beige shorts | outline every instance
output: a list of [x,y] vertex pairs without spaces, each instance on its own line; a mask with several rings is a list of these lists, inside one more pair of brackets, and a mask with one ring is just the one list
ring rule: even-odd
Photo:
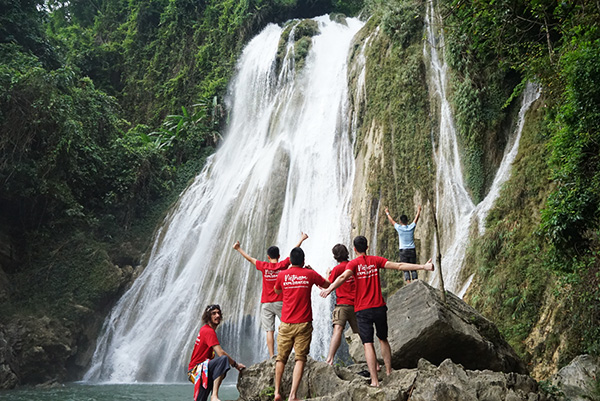
[[275,316],[281,318],[282,306],[282,300],[277,302],[267,303],[261,303],[261,325],[265,331],[275,331]]
[[349,305],[336,305],[333,311],[332,316],[332,325],[339,325],[345,328],[347,321],[351,328],[354,333],[358,333],[358,326],[353,306]]
[[277,342],[277,350],[278,352],[276,360],[286,363],[293,347],[295,351],[295,361],[306,361],[310,350],[313,329],[312,322],[307,322],[305,323],[281,323],[279,327]]

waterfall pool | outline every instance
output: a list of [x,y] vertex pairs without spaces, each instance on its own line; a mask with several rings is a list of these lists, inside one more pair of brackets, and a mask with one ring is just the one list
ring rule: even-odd
[[[191,383],[153,384],[103,384],[69,383],[58,387],[46,388],[23,388],[12,390],[0,390],[0,398],[4,401],[28,401],[32,400],[45,401],[111,401],[128,400],[160,401],[183,400],[191,401],[193,397],[193,388]],[[239,394],[235,384],[225,384],[220,387],[219,397],[222,401],[229,400],[238,400]]]

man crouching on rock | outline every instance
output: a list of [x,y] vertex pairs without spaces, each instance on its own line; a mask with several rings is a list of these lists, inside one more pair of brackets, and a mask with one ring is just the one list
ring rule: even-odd
[[238,363],[227,354],[221,347],[215,331],[223,318],[220,306],[215,304],[206,307],[202,316],[202,320],[204,324],[201,328],[195,343],[188,369],[188,376],[194,385],[194,401],[206,401],[212,390],[211,401],[219,401],[218,392],[221,384],[231,366],[241,371],[246,367],[242,364]]
[[365,236],[356,236],[353,242],[355,252],[357,257],[348,263],[345,268],[345,272],[340,275],[329,288],[322,290],[320,295],[324,298],[341,285],[351,276],[355,276],[355,310],[360,337],[364,347],[365,356],[371,379],[371,386],[378,387],[379,383],[377,375],[377,360],[374,345],[374,325],[377,331],[376,335],[379,339],[382,355],[386,368],[386,374],[390,374],[392,370],[391,363],[391,349],[388,340],[387,307],[382,295],[379,269],[391,269],[407,271],[414,270],[423,270],[434,271],[434,266],[430,260],[424,265],[416,264],[392,262],[383,257],[367,255],[368,243]]
[[279,272],[274,288],[276,293],[283,293],[283,301],[281,321],[279,328],[277,342],[278,352],[275,369],[275,401],[281,401],[280,386],[286,363],[293,347],[295,351],[295,363],[293,372],[291,389],[288,401],[298,401],[297,392],[310,347],[313,329],[312,324],[311,289],[313,284],[323,288],[330,286],[330,282],[308,266],[304,267],[305,254],[301,248],[297,247],[291,250],[290,256],[291,268]]

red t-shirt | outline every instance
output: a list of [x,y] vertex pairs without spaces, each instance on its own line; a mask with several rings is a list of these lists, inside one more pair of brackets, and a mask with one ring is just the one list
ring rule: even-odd
[[200,329],[195,343],[190,362],[188,367],[188,371],[198,364],[203,362],[207,359],[214,359],[214,351],[212,347],[220,344],[215,331],[210,325],[206,324]]
[[[336,302],[337,305],[349,305],[353,306],[355,303],[355,281],[354,276],[350,276],[342,285],[335,290],[337,299]],[[339,264],[333,268],[329,276],[328,280],[332,283],[346,270],[346,265],[350,262],[344,261]]]
[[283,297],[283,303],[281,321],[287,323],[303,323],[312,321],[311,292],[312,285],[324,286],[326,281],[321,275],[314,270],[295,266],[293,266],[288,269],[280,272],[274,287],[282,291]]
[[356,287],[355,294],[355,311],[384,306],[386,305],[382,295],[379,271],[385,265],[388,260],[382,257],[367,255],[356,258],[346,264],[346,270],[350,270],[354,273]]
[[256,268],[263,274],[261,303],[270,303],[284,300],[282,294],[276,294],[273,289],[279,271],[286,269],[290,264],[289,257],[277,263],[273,263],[256,260]]

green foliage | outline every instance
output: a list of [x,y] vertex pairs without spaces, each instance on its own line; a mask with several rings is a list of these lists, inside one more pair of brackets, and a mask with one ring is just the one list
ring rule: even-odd
[[[558,110],[555,120],[556,132],[551,141],[552,154],[550,162],[554,170],[554,178],[557,183],[556,191],[549,197],[547,206],[544,210],[542,228],[558,251],[556,255],[568,260],[582,253],[581,245],[585,246],[592,239],[596,238],[598,234],[600,195],[600,69],[598,62],[600,55],[600,39],[592,42],[585,42],[566,54],[561,61],[564,66],[563,72],[566,85],[564,101]],[[560,263],[561,268],[569,271],[569,264]]]
[[413,1],[388,1],[381,4],[383,10],[383,14],[381,18],[381,22],[382,30],[398,44],[403,47],[407,47],[414,39],[422,34],[424,10],[423,3],[415,0]]
[[543,303],[547,287],[553,284],[552,277],[544,260],[541,256],[547,252],[547,245],[541,236],[536,234],[539,222],[539,215],[531,212],[540,208],[549,191],[548,180],[549,172],[545,161],[547,157],[544,133],[547,129],[543,119],[543,110],[538,107],[529,113],[528,124],[523,129],[519,155],[514,164],[514,170],[489,215],[486,224],[485,234],[473,241],[467,253],[468,274],[476,273],[470,297],[472,304],[490,319],[495,322],[503,335],[521,356],[530,359],[524,342],[539,318],[540,308]]

